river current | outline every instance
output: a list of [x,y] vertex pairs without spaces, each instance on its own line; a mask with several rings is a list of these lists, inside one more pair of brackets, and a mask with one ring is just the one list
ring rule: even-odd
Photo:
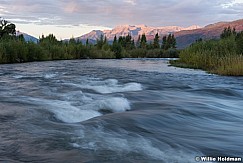
[[195,156],[230,157],[243,157],[243,77],[227,77],[209,74],[203,71],[170,67],[166,59],[123,59],[121,60],[78,60],[72,61],[38,62],[19,64],[0,65],[0,162],[55,162],[59,163],[72,162],[100,163],[104,162],[129,163],[177,162],[179,163],[196,162]]

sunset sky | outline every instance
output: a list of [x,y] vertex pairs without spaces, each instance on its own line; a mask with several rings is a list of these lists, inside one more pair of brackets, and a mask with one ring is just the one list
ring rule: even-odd
[[145,24],[149,26],[168,26],[173,25],[186,27],[194,24],[202,26],[221,21],[231,21],[243,18],[243,0],[164,0],[0,0],[0,17],[10,21],[17,25],[17,30],[27,33],[36,37],[38,37],[43,34],[46,35],[52,33],[61,39],[80,36],[95,29],[99,29],[101,30],[114,28],[115,26],[125,24],[135,25],[140,24]]

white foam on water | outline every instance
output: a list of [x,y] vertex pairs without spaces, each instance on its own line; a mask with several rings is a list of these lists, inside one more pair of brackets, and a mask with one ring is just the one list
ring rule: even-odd
[[[147,158],[153,160],[160,160],[163,162],[187,162],[185,163],[195,162],[195,156],[203,156],[203,154],[199,152],[194,151],[185,149],[177,149],[173,148],[168,144],[162,147],[156,146],[152,142],[152,141],[148,139],[138,135],[132,135],[126,132],[122,133],[111,133],[105,132],[103,128],[95,128],[97,129],[88,130],[88,133],[84,134],[84,132],[87,132],[85,128],[80,132],[81,137],[77,139],[73,139],[74,142],[70,143],[74,148],[94,150],[108,150],[113,151],[120,154],[124,154],[125,157],[127,153],[132,153],[145,156]],[[79,131],[76,133],[79,134]]]
[[97,111],[91,110],[82,110],[75,107],[70,107],[68,108],[64,108],[52,109],[52,112],[56,115],[58,119],[62,120],[63,122],[70,123],[75,123],[85,121],[92,118],[103,115]]
[[125,98],[119,97],[112,97],[112,98],[101,100],[96,101],[95,105],[94,103],[94,108],[98,109],[99,110],[107,110],[113,112],[124,112],[131,109],[129,101]]
[[16,79],[29,78],[37,78],[42,77],[46,79],[50,79],[55,77],[59,74],[53,73],[46,73],[42,75],[32,75],[34,74],[30,75],[15,75],[12,77]]
[[106,99],[98,99],[84,98],[84,94],[83,97],[80,97],[80,100],[84,99],[87,100],[82,102],[85,102],[78,105],[73,105],[72,101],[51,100],[34,98],[29,98],[30,102],[36,104],[40,105],[42,107],[44,106],[45,108],[55,114],[55,117],[60,120],[67,123],[75,123],[85,121],[92,118],[103,115],[101,112],[105,111],[114,112],[124,112],[131,109],[129,101],[127,99],[120,97],[110,97]]
[[84,81],[80,84],[76,84],[74,85],[80,88],[86,89],[90,89],[95,91],[99,93],[105,94],[112,93],[121,92],[138,91],[142,90],[142,86],[140,83],[130,82],[132,83],[120,84],[119,85],[118,80],[114,79],[108,79],[103,81],[99,80],[88,80]]
[[84,109],[74,106],[72,106],[70,102],[66,101],[54,100],[38,99],[34,99],[35,101],[35,103],[39,103],[41,106],[45,106],[45,108],[55,114],[56,118],[57,118],[62,121],[68,123],[75,123],[85,121],[92,118],[99,116],[103,115],[102,114],[95,110],[90,109],[88,110]]
[[20,79],[24,77],[23,75],[14,75],[13,78],[18,79]]
[[50,79],[53,78],[57,76],[57,74],[53,73],[47,73],[49,74],[45,74],[42,76],[46,79]]
[[[136,152],[141,153],[155,159],[161,159],[161,157],[165,155],[164,152],[157,148],[152,145],[150,141],[140,137],[129,138],[131,139],[131,140],[124,138],[108,138],[107,141],[108,149],[113,150],[117,150],[120,152],[124,151],[127,152]],[[108,143],[109,142],[111,143]]]
[[75,123],[85,121],[92,118],[103,115],[98,111],[105,110],[107,110],[111,112],[124,112],[131,109],[128,100],[124,98],[113,97],[113,98],[106,99],[102,100],[95,100],[91,103],[85,105],[79,106],[73,106],[68,102],[60,102],[54,103],[52,102],[51,106],[55,106],[56,107],[50,110],[57,116],[57,118],[67,123]]
[[[104,114],[118,112],[124,112],[131,109],[129,101],[123,97],[115,97],[111,95],[103,95],[99,94],[85,93],[79,90],[71,91],[65,94],[60,94],[56,93],[55,96],[58,96],[54,99],[37,98],[27,97],[27,98],[31,104],[38,105],[54,113],[56,118],[64,122],[69,123],[76,123],[84,121],[98,116],[102,116]],[[119,84],[117,79],[113,79],[103,80],[96,78],[84,77],[81,83],[83,84],[78,84],[79,87],[94,90],[103,94],[107,93],[118,92],[133,91],[138,90],[142,90],[141,84],[135,83]],[[51,74],[43,74],[45,78],[53,78],[58,74],[49,73]],[[28,101],[25,96],[24,102]],[[72,85],[78,85],[70,83]],[[47,95],[50,96],[50,94]]]

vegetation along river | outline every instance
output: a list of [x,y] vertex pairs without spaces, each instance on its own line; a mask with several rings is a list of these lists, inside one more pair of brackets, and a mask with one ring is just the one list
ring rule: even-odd
[[209,74],[202,71],[169,67],[166,59],[123,59],[121,60],[88,60],[37,62],[20,64],[0,65],[0,162],[111,162],[136,162],[140,163],[147,162],[195,162],[195,156],[202,156],[243,157],[243,77],[227,77]]

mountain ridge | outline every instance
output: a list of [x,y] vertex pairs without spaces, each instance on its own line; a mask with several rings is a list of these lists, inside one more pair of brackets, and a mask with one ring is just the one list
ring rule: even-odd
[[37,43],[38,41],[39,40],[35,37],[23,32],[17,31],[16,32],[16,36],[23,35],[24,38],[26,42],[32,42]]
[[237,20],[229,22],[219,22],[212,24],[210,24],[202,28],[188,31],[180,31],[175,33],[175,35],[178,45],[179,48],[184,48],[190,45],[197,40],[200,39],[208,40],[209,39],[218,39],[220,38],[220,34],[223,32],[224,28],[226,28],[230,26],[231,28],[235,28],[236,32],[243,31],[243,19],[238,19],[240,20]]
[[103,30],[105,31],[98,30],[94,30],[88,33],[81,36],[75,38],[75,39],[80,40],[84,40],[88,39],[95,40],[99,38],[101,34],[102,35],[105,35],[107,38],[107,40],[113,40],[115,36],[119,37],[120,36],[125,36],[129,34],[135,39],[140,35],[144,34],[147,36],[153,36],[157,34],[155,33],[159,33],[159,35],[165,35],[169,33],[172,33],[177,32],[183,30],[189,30],[202,28],[196,25],[195,25],[187,27],[172,26],[156,27],[147,26],[142,24],[143,25],[120,25],[110,30]]
[[238,20],[226,22],[219,22],[207,25],[204,27],[200,27],[196,25],[194,25],[187,27],[172,26],[156,27],[152,27],[144,25],[121,25],[114,28],[110,30],[103,30],[105,31],[98,30],[94,30],[89,33],[83,35],[79,37],[74,38],[83,42],[85,42],[88,38],[90,42],[94,43],[100,36],[102,34],[106,36],[108,41],[112,41],[114,37],[115,36],[119,37],[120,36],[127,36],[125,35],[129,34],[132,36],[135,41],[137,40],[139,35],[145,34],[147,38],[148,42],[153,40],[156,33],[159,33],[160,38],[165,35],[169,33],[173,33],[175,35],[177,42],[177,46],[180,50],[190,45],[200,38],[205,39],[217,39],[221,36],[220,35],[224,29],[225,28],[229,26],[236,29],[237,32],[243,30],[243,19]]
[[[236,29],[236,32],[243,31],[243,19],[233,21],[225,22],[219,22],[207,25],[203,27],[199,27],[198,25],[194,25],[187,27],[172,26],[156,27],[148,26],[143,24],[137,25],[120,25],[110,30],[93,30],[86,34],[73,38],[80,41],[85,44],[86,40],[89,39],[89,42],[95,44],[97,39],[100,38],[101,33],[106,36],[108,41],[112,42],[115,36],[119,37],[120,36],[125,36],[129,34],[132,36],[135,41],[137,40],[139,35],[145,34],[148,41],[153,41],[155,34],[159,32],[160,39],[161,41],[162,36],[167,35],[172,32],[175,36],[177,41],[177,48],[182,49],[190,45],[199,39],[219,39],[220,35],[225,28],[229,26]],[[38,39],[32,36],[22,32],[17,31],[17,35],[23,34],[26,41],[38,42]],[[62,41],[68,41],[68,39]]]

